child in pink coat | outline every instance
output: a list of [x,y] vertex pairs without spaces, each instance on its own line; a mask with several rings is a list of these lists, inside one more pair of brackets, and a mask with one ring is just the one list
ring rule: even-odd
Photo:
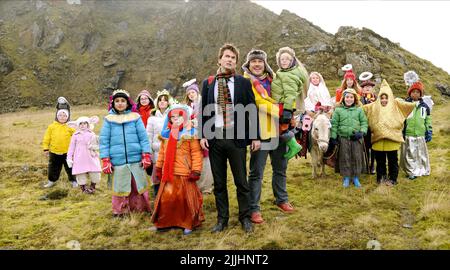
[[[100,119],[96,116],[91,117],[80,117],[74,122],[69,122],[68,125],[76,128],[76,132],[72,136],[67,156],[67,163],[72,169],[72,173],[75,177],[83,193],[92,194],[95,192],[96,184],[100,182],[101,176],[101,169],[98,151],[98,138],[94,132],[93,133],[94,126]],[[86,187],[88,177],[90,178],[91,184],[89,188]]]

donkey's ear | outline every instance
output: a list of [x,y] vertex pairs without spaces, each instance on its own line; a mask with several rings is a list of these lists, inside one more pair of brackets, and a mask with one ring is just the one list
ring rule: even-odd
[[330,118],[331,120],[334,109],[333,108],[331,109],[326,113],[328,117],[329,118]]
[[70,127],[76,129],[78,126],[76,121],[70,121],[66,124]]
[[89,122],[92,124],[97,124],[99,121],[99,117],[97,116],[93,116],[89,118]]

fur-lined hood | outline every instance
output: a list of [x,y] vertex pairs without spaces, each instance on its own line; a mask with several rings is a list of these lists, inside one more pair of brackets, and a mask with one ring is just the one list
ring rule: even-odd
[[288,53],[294,60],[290,67],[289,68],[295,67],[295,66],[299,65],[303,65],[298,59],[296,56],[295,52],[292,48],[288,47],[281,47],[276,54],[276,61],[279,68],[281,69],[281,67],[280,58],[283,53]]

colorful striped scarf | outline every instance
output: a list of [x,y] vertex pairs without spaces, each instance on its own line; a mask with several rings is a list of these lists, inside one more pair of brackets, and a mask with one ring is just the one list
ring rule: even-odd
[[229,79],[235,75],[233,71],[225,69],[221,67],[217,70],[216,78],[218,85],[218,96],[217,101],[219,106],[220,106],[223,118],[224,128],[228,128],[231,126],[233,113],[232,101],[231,94],[229,89],[228,84]]
[[[264,73],[262,76],[258,77],[254,76],[251,72],[247,67],[243,67],[244,72],[245,72],[249,75],[251,83],[258,93],[265,99],[267,99],[268,98],[266,94],[266,92],[269,96],[271,91],[270,86],[271,81],[272,83],[272,78],[268,73]],[[268,87],[266,88],[260,83],[264,80],[267,79],[269,82]]]

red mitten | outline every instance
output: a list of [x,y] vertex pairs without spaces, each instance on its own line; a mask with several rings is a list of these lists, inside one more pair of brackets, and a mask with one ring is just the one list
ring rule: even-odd
[[188,180],[194,182],[199,180],[201,175],[201,172],[195,171],[191,171],[191,173],[189,175]]
[[108,174],[112,174],[113,168],[112,164],[110,160],[110,158],[102,158],[102,169],[103,173]]
[[284,104],[282,103],[280,103],[278,104],[279,108],[279,118],[281,119],[283,112],[284,108]]
[[318,102],[317,102],[315,106],[314,111],[317,112],[319,111],[322,105],[320,101]]
[[144,170],[145,170],[150,167],[152,163],[151,162],[151,157],[149,153],[143,153],[142,156],[142,166]]
[[157,166],[156,171],[156,176],[158,180],[161,180],[162,178],[162,168],[158,168]]

